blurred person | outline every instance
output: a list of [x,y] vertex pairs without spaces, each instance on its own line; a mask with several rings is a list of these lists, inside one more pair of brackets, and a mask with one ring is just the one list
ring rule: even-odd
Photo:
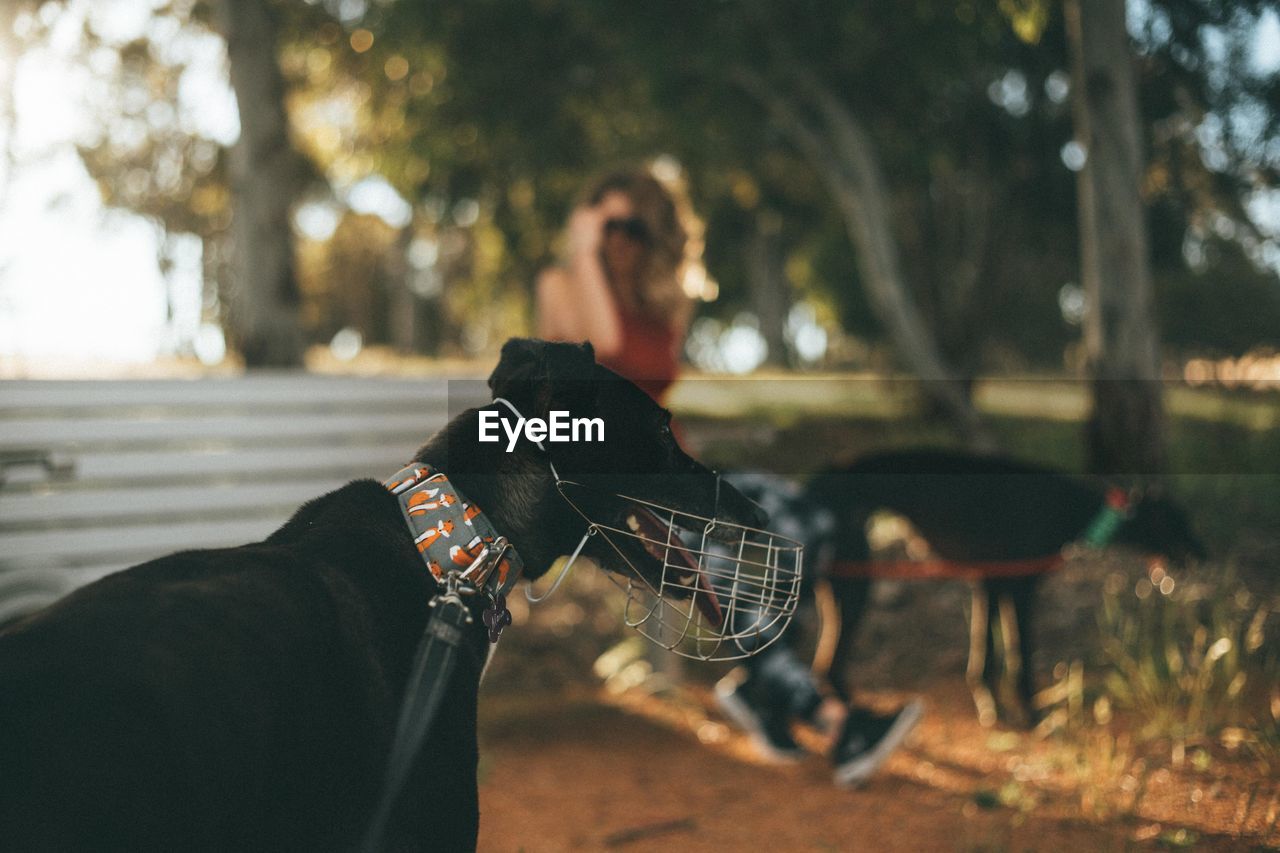
[[[567,223],[566,261],[541,272],[537,284],[537,330],[546,340],[591,341],[599,362],[636,383],[660,403],[679,372],[679,358],[693,306],[680,286],[689,235],[681,219],[681,201],[644,169],[614,171],[591,184]],[[789,730],[793,721],[807,723],[834,734],[832,757],[837,781],[853,786],[869,778],[919,721],[923,705],[915,699],[894,714],[880,715],[851,705],[836,685],[836,696],[825,691],[785,637],[756,656],[717,685],[717,699],[727,715],[751,734],[754,744],[768,757],[785,761],[801,753]],[[803,506],[793,486],[775,477],[730,474],[725,479],[743,488],[771,514],[771,529],[814,546],[819,531],[830,534],[817,507]],[[678,658],[655,652],[654,668],[678,678]],[[805,523],[805,530],[789,530],[792,523]],[[770,505],[780,500],[789,503],[786,507]]]
[[682,202],[645,169],[613,171],[591,184],[568,220],[565,261],[542,271],[537,282],[537,336],[552,341],[591,341],[598,361],[638,385],[660,403],[679,372],[679,359],[693,306],[681,287],[689,235],[681,215]]
[[[684,198],[671,191],[647,169],[636,167],[613,170],[589,184],[568,219],[563,262],[542,271],[538,277],[536,299],[538,336],[548,341],[591,342],[598,362],[635,383],[661,405],[678,375],[680,357],[693,308],[681,285],[690,243],[690,227],[697,224]],[[683,661],[674,654],[650,645],[645,651],[650,665],[669,684],[683,680]],[[671,424],[678,438],[682,438],[678,424]]]
[[[825,683],[801,657],[795,643],[795,627],[766,630],[759,639],[769,644],[716,684],[715,697],[722,711],[749,735],[759,754],[776,763],[792,762],[804,754],[792,734],[792,723],[806,724],[832,737],[830,751],[834,780],[840,785],[854,787],[868,780],[909,735],[923,715],[923,701],[914,697],[893,713],[881,714],[852,703],[852,691],[840,672],[832,671]],[[800,599],[814,601],[816,582],[825,575],[825,568],[835,557],[869,559],[870,553],[863,530],[841,529],[833,512],[796,483],[776,475],[760,472],[731,472],[724,479],[768,513],[770,530],[805,544],[805,566]],[[840,584],[828,578],[838,608],[861,611],[866,603],[867,584]],[[744,610],[737,617],[750,621],[756,615]]]

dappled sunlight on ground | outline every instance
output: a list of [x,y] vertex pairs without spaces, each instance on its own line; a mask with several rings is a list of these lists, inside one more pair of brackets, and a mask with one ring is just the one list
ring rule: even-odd
[[[945,680],[926,694],[927,714],[915,733],[866,787],[851,792],[832,785],[820,735],[799,732],[803,745],[814,753],[796,765],[778,767],[762,764],[743,735],[725,725],[707,688],[693,687],[661,698],[638,689],[616,696],[581,689],[564,696],[492,697],[482,702],[482,849],[487,850],[718,850],[727,848],[809,850],[877,849],[1010,850],[1116,850],[1189,846],[1211,850],[1280,843],[1275,814],[1280,805],[1280,785],[1245,762],[1154,772],[1142,781],[1140,796],[1104,799],[1075,761],[1079,754],[1055,739],[978,726],[962,683]],[[907,694],[879,692],[867,696],[868,703],[885,710],[901,703]]]

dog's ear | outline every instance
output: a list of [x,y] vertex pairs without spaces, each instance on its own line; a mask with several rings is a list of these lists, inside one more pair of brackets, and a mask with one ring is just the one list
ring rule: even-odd
[[547,375],[552,382],[571,380],[587,380],[595,378],[595,363],[594,349],[588,340],[580,344],[547,344],[544,353]]
[[542,370],[545,360],[546,342],[534,339],[512,338],[503,345],[499,361],[488,378],[488,385],[494,398],[505,398],[527,417],[532,416],[536,401],[533,392],[536,378]]
[[547,396],[546,410],[564,410],[578,416],[583,416],[595,413],[600,381],[592,345],[587,340],[578,345],[568,344],[550,345],[546,354]]
[[504,396],[502,392],[506,385],[515,379],[528,380],[541,360],[547,346],[546,342],[534,339],[511,338],[503,345],[498,363],[488,378],[488,386],[495,396]]
[[507,399],[527,417],[546,417],[551,408],[585,414],[595,397],[595,360],[593,348],[589,342],[579,344],[555,343],[534,339],[512,338],[503,345],[499,362],[487,381],[493,396]]

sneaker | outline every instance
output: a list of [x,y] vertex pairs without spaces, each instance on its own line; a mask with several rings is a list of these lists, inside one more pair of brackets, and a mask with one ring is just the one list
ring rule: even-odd
[[912,700],[895,713],[887,716],[876,715],[861,709],[852,709],[833,752],[834,778],[836,784],[846,787],[856,787],[871,777],[916,726],[923,714],[923,702],[918,698]]
[[772,763],[793,763],[803,755],[803,751],[791,735],[787,714],[760,707],[750,701],[745,680],[731,674],[721,679],[715,686],[716,702],[727,717],[748,733],[758,752]]

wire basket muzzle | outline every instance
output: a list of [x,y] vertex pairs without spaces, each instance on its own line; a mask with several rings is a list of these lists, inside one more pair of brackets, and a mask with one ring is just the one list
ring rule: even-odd
[[[624,622],[649,640],[684,657],[705,661],[737,660],[755,654],[774,642],[788,626],[797,606],[802,576],[803,544],[765,530],[692,514],[661,505],[564,480],[558,484],[566,500],[610,546],[609,576],[625,593]],[[588,512],[587,507],[603,507],[603,511]]]

